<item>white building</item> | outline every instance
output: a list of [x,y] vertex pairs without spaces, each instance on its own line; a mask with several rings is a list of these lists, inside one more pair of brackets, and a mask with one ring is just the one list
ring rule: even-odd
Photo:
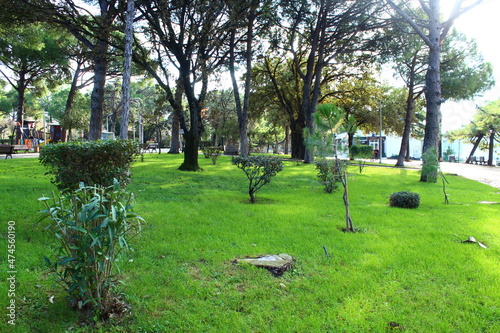
[[[448,155],[454,155],[457,161],[464,162],[468,158],[473,147],[473,144],[467,141],[457,141],[451,142],[443,138],[442,141],[442,153],[446,161]],[[401,137],[390,135],[382,135],[382,150],[384,158],[396,158],[398,157],[401,144]],[[378,150],[380,139],[378,134],[372,134],[368,135],[358,130],[353,141],[356,143],[369,145],[373,146],[374,150]],[[409,148],[410,154],[409,154],[412,159],[421,159],[422,153],[423,140],[419,140],[412,138],[410,138]],[[478,147],[474,154],[477,160],[482,156],[486,162],[488,159],[488,150],[482,150]],[[336,138],[342,147],[347,147],[347,133],[343,133],[336,136]],[[496,147],[494,151],[494,155],[493,159],[495,165],[500,162],[500,147]]]

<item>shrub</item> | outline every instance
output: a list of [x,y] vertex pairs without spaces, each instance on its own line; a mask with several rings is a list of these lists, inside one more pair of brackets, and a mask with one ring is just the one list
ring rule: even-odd
[[434,183],[438,182],[437,181],[439,166],[438,153],[436,148],[429,148],[422,156],[423,163],[421,171],[421,180],[428,182]]
[[350,149],[350,157],[354,159],[358,159],[358,165],[360,174],[361,173],[366,163],[363,159],[371,159],[375,156],[374,155],[373,147],[369,145],[353,145]]
[[219,147],[210,146],[206,146],[202,148],[202,151],[206,159],[207,158],[211,158],[213,165],[216,165],[217,161],[217,160],[219,157],[223,152],[223,148]]
[[329,160],[322,158],[324,159],[319,159],[315,162],[316,168],[318,172],[317,176],[319,181],[323,184],[325,192],[330,193],[335,192],[338,188],[338,182],[341,182],[342,173],[345,167],[345,163],[337,160]]
[[283,169],[282,159],[275,156],[268,156],[258,155],[256,156],[236,156],[232,158],[232,163],[244,171],[250,182],[249,188],[250,203],[255,203],[255,192],[261,188],[264,185],[270,182],[271,178]]
[[130,176],[129,169],[131,164],[140,153],[139,147],[135,142],[128,140],[113,140],[111,141],[70,142],[44,146],[39,157],[40,163],[49,169],[49,173],[54,175],[52,182],[62,191],[72,191],[78,189],[81,182],[87,185],[98,185],[106,187],[113,185],[114,179],[117,179],[121,186],[127,185],[130,181]]
[[390,199],[390,204],[388,204],[392,207],[409,208],[418,208],[420,203],[420,198],[419,194],[411,192],[405,191],[399,191],[401,192],[396,192],[391,194]]
[[39,199],[45,206],[42,218],[50,218],[51,223],[47,227],[54,235],[58,243],[52,261],[48,257],[44,258],[51,271],[58,276],[58,281],[69,294],[73,304],[79,308],[90,308],[94,310],[97,316],[106,318],[117,304],[113,292],[117,280],[113,275],[113,268],[122,250],[129,249],[128,239],[139,232],[142,218],[133,212],[131,202],[133,198],[132,194],[120,189],[117,182],[111,188],[83,186],[72,193],[61,196],[52,199],[45,197]]
[[369,145],[352,145],[350,149],[350,156],[353,158],[369,159],[373,158],[374,154],[373,153],[373,147]]

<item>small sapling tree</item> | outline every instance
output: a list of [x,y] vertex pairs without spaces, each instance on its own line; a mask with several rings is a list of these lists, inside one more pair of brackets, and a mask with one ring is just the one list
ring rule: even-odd
[[449,183],[444,174],[440,169],[440,173],[442,182],[442,188],[444,196],[444,202],[445,204],[449,204],[449,196],[446,190],[446,184],[450,184]]
[[221,147],[220,147],[207,146],[202,148],[202,151],[205,157],[206,158],[210,158],[212,161],[213,165],[216,165],[218,159],[221,154],[222,154],[223,150]]
[[249,181],[249,185],[248,189],[251,203],[255,203],[255,192],[261,188],[264,185],[270,182],[271,178],[283,169],[282,159],[275,156],[268,156],[258,155],[256,156],[236,156],[232,158],[232,163],[244,171]]
[[[336,142],[335,140],[336,132],[341,128],[340,121],[344,116],[343,110],[333,104],[323,104],[318,106],[314,116],[314,121],[317,131],[312,135],[306,135],[306,144],[309,150],[320,156],[316,165],[321,167],[318,177],[323,178],[329,181],[328,187],[336,187],[330,183],[339,181],[342,185],[344,189],[343,198],[346,214],[346,232],[355,232],[352,221],[349,208],[347,165],[346,161],[342,161],[338,159]],[[335,158],[333,161],[325,158],[330,154],[333,154]],[[328,192],[328,188],[325,183],[325,191]]]
[[338,187],[337,183],[340,181],[339,175],[336,171],[337,167],[335,161],[326,157],[332,154],[337,155],[337,150],[335,138],[336,130],[340,121],[344,115],[343,111],[334,104],[322,104],[317,107],[317,110],[314,114],[314,122],[316,130],[312,135],[305,131],[306,145],[309,151],[313,153],[316,158],[315,164],[318,171],[317,175],[318,179],[324,187],[325,192],[330,193],[334,192]]

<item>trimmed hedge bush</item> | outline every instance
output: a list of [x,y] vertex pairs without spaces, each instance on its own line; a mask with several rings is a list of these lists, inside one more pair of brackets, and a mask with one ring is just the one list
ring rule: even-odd
[[130,183],[130,165],[140,154],[140,149],[136,142],[129,140],[120,140],[102,141],[83,142],[68,142],[44,146],[40,153],[39,159],[40,163],[49,169],[48,173],[54,175],[52,182],[62,191],[72,191],[78,189],[81,183],[91,186],[101,186],[108,187],[114,185],[114,178],[118,181],[121,186],[125,186]]
[[399,191],[401,192],[396,192],[391,194],[390,199],[390,203],[388,204],[392,207],[409,208],[418,208],[420,203],[420,198],[419,194],[411,192],[405,191]]
[[360,158],[369,159],[373,158],[374,154],[373,147],[369,145],[352,145],[350,149],[350,156],[353,158]]

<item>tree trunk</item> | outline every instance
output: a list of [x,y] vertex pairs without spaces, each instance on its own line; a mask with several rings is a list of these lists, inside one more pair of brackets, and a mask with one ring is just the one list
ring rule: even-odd
[[182,107],[182,103],[183,89],[182,84],[179,79],[176,83],[176,88],[174,96],[174,101],[170,104],[175,108],[172,117],[172,134],[170,148],[168,154],[179,154],[181,145],[180,138],[180,119],[179,115],[183,114]]
[[487,166],[493,166],[494,145],[495,143],[495,134],[496,134],[494,130],[491,130],[489,141],[489,150]]
[[157,134],[158,150],[158,154],[161,154],[161,150],[162,146],[161,148],[162,136],[162,131],[160,126],[157,126],[157,131],[156,129]]
[[[184,142],[185,146],[184,153],[184,161],[178,169],[185,171],[197,171],[201,169],[198,162],[198,151],[201,134],[203,131],[203,125],[201,122],[201,103],[202,97],[196,98],[195,95],[194,88],[190,80],[189,60],[183,64],[179,70],[182,84],[189,107],[189,130],[187,127],[186,121],[180,118],[180,122],[181,128],[184,132]],[[203,87],[199,95],[203,95]]]
[[469,156],[465,162],[465,163],[469,164],[471,161],[471,159],[475,152],[481,141],[484,137],[484,134],[479,134],[477,137],[477,138],[469,155]]
[[[440,109],[441,99],[440,66],[441,38],[441,28],[439,8],[439,1],[430,1],[430,10],[428,14],[429,18],[429,31],[428,36],[430,41],[429,50],[428,67],[426,75],[426,88],[425,92],[427,113],[426,111],[426,119],[425,132],[423,146],[423,152],[426,153],[433,148],[438,148],[440,137],[441,113]],[[427,181],[427,174],[422,172],[420,181]]]
[[238,115],[239,130],[240,138],[240,155],[244,156],[249,154],[249,145],[247,132],[248,122],[248,116],[250,96],[251,76],[253,54],[254,28],[254,24],[256,17],[256,10],[258,5],[258,1],[253,1],[250,6],[250,11],[248,15],[248,24],[246,44],[246,68],[245,79],[244,94],[243,107],[241,117]]
[[184,153],[184,161],[178,169],[184,171],[197,171],[201,169],[199,165],[198,158],[199,136],[194,132],[197,132],[192,130],[185,134],[184,137],[185,146]]
[[[305,125],[308,132],[311,136],[314,132],[314,126],[313,115],[316,110],[320,94],[321,78],[324,65],[325,42],[325,38],[327,23],[327,18],[333,1],[327,0],[320,0],[320,7],[318,13],[318,18],[312,35],[311,50],[308,57],[307,70],[304,80],[303,95],[303,109],[305,121]],[[314,159],[313,152],[306,148],[305,152],[304,161],[306,163],[313,163]]]
[[413,117],[414,100],[413,79],[413,74],[410,79],[410,83],[409,83],[407,100],[406,107],[405,125],[398,157],[397,162],[395,166],[402,167],[404,166],[404,162],[405,158],[409,152],[408,150],[409,146],[409,142]]
[[289,132],[289,127],[288,124],[285,128],[285,135],[284,150],[284,154],[287,155],[289,154],[289,142],[290,138],[289,136],[290,130]]
[[346,226],[346,231],[349,232],[354,232],[354,229],[350,213],[349,205],[349,201],[348,184],[347,172],[344,171],[342,177],[343,177],[342,182],[344,188],[343,199],[345,208]]
[[249,145],[247,129],[248,125],[248,115],[250,95],[251,75],[253,55],[254,28],[254,24],[256,17],[256,12],[258,4],[258,1],[251,1],[248,8],[247,21],[245,60],[245,65],[246,71],[245,75],[244,90],[243,103],[241,103],[237,81],[235,75],[235,46],[236,48],[235,35],[236,31],[234,29],[231,35],[229,65],[235,100],[238,119],[239,139],[240,137],[239,149],[240,155],[245,156],[249,154]]
[[68,124],[67,128],[68,132],[67,141],[72,141],[72,133],[71,135],[73,125],[73,121],[71,120],[72,116],[72,112],[74,100],[77,90],[77,86],[79,77],[81,72],[81,68],[84,63],[80,61],[77,61],[75,72],[73,76],[72,81],[66,102],[65,109],[65,118]]
[[250,202],[251,204],[252,202],[252,204],[256,202],[255,196],[255,192],[253,188],[252,187],[252,182],[250,182],[249,190]]
[[91,95],[91,113],[89,129],[89,140],[93,141],[101,139],[103,115],[103,108],[104,90],[106,81],[107,67],[108,62],[107,57],[108,44],[106,43],[107,37],[106,40],[102,40],[98,41],[94,51],[97,53],[93,56],[94,64],[94,86]]
[[128,129],[130,106],[130,91],[131,71],[132,55],[133,33],[133,23],[135,8],[134,0],[127,0],[127,9],[125,29],[124,61],[123,71],[122,94],[122,114],[120,130],[120,139],[124,140],[128,139]]
[[410,143],[408,139],[407,147],[406,148],[405,161],[410,162]]
[[299,121],[294,121],[294,123],[291,128],[291,140],[292,158],[300,160],[304,160],[305,154],[305,149],[303,132],[304,132],[303,124]]
[[172,118],[172,126],[171,137],[170,148],[168,154],[179,154],[180,152],[180,129],[179,120],[176,112],[174,112]]
[[[354,141],[354,138],[355,132],[348,132],[348,153],[350,157],[350,151]],[[381,149],[378,150],[381,151]]]
[[[238,126],[240,142],[240,146],[239,149],[240,155],[245,156],[249,154],[248,147],[247,125],[248,123],[248,109],[245,110],[245,99],[242,106],[236,74],[235,63],[236,62],[235,55],[235,36],[236,32],[234,29],[231,34],[230,49],[229,64],[229,68],[233,90],[234,97],[238,120]],[[245,79],[245,97],[246,99],[247,85],[247,79]],[[247,73],[245,74],[245,78],[249,77],[250,72],[247,67]]]
[[18,84],[16,88],[18,96],[17,104],[17,108],[16,121],[18,126],[18,130],[16,133],[16,143],[19,143],[23,136],[23,131],[22,126],[23,128],[24,115],[25,93],[25,89],[26,83],[24,75],[24,73],[20,73],[20,77],[18,81]]

